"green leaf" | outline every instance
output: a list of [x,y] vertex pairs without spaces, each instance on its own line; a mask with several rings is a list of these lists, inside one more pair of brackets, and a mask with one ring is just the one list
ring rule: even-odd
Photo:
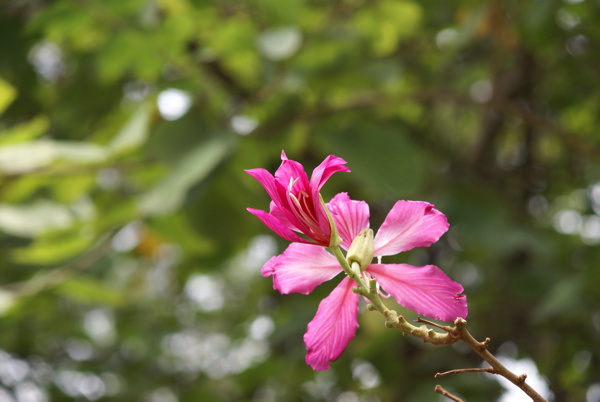
[[45,133],[49,127],[49,122],[48,117],[38,116],[27,122],[14,126],[9,129],[0,132],[1,135],[0,140],[0,146],[2,146],[17,143],[21,143],[38,137]]
[[91,247],[94,241],[93,237],[81,236],[81,234],[72,232],[62,235],[51,235],[38,238],[30,246],[15,249],[11,255],[13,260],[18,263],[40,265],[44,266],[62,263],[71,258],[75,257]]
[[305,0],[289,0],[284,2],[276,0],[257,0],[257,8],[260,15],[271,25],[275,25],[291,23],[296,21],[304,6]]
[[183,204],[187,191],[195,184],[205,179],[209,174],[223,159],[227,155],[230,145],[228,141],[223,139],[214,139],[206,143],[201,145],[192,150],[186,155],[185,154],[181,160],[155,187],[141,197],[138,205],[141,212],[150,215],[159,215],[171,213]]
[[151,114],[151,106],[147,103],[143,103],[137,110],[111,141],[107,146],[109,153],[114,154],[119,154],[137,148],[145,142],[147,138],[149,130],[149,122]]
[[13,292],[0,289],[0,316],[4,315],[12,309],[18,301],[18,297]]
[[[359,123],[358,122],[325,138],[329,147],[329,152],[343,157],[348,163],[354,175],[361,178],[364,190],[373,194],[385,194],[404,197],[417,190],[421,186],[424,175],[425,161],[422,154],[407,138],[406,134],[401,130],[390,125],[382,125],[376,126],[365,122]],[[330,130],[327,126],[324,130]]]
[[98,280],[86,277],[76,277],[69,280],[57,287],[58,292],[76,301],[91,304],[97,304],[113,306],[119,306],[124,300],[124,294],[116,289],[110,287]]
[[6,81],[0,78],[0,115],[6,110],[17,96],[17,92],[16,88]]
[[18,174],[34,170],[51,164],[56,159],[53,141],[41,140],[37,141],[11,145],[0,148],[0,171],[10,174]]
[[55,141],[53,145],[55,154],[57,160],[79,163],[95,163],[102,162],[107,159],[107,153],[104,147],[95,144],[82,142]]
[[41,200],[28,205],[14,205],[0,204],[0,230],[16,236],[27,237],[33,237],[47,231],[68,228],[73,222],[73,217],[69,208],[65,206],[49,201]]
[[531,318],[536,321],[546,320],[558,316],[566,316],[575,311],[584,311],[584,306],[581,297],[584,284],[580,275],[564,280],[557,284],[552,288],[534,311]]
[[378,56],[382,56],[390,54],[395,50],[400,40],[414,33],[419,26],[421,21],[423,12],[421,7],[417,2],[401,1],[382,1],[371,7],[366,7],[355,14],[353,21],[356,27],[362,35],[370,39],[373,52]]
[[10,145],[0,148],[0,171],[10,174],[19,174],[46,167],[57,161],[73,162],[78,163],[95,163],[104,161],[107,156],[106,150],[101,146],[94,144],[82,142],[75,142],[43,140],[29,142]]

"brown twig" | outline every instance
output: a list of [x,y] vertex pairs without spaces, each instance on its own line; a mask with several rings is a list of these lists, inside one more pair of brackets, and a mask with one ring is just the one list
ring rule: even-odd
[[466,327],[467,321],[461,318],[457,318],[454,323],[455,327],[447,327],[422,319],[416,321],[426,323],[445,330],[447,333],[440,333],[428,328],[424,325],[420,327],[416,327],[408,323],[404,317],[399,315],[393,310],[387,309],[376,295],[376,290],[374,281],[370,283],[372,289],[369,291],[362,289],[356,289],[357,292],[368,298],[372,302],[368,305],[368,309],[378,311],[386,317],[386,326],[390,328],[395,328],[400,330],[403,334],[415,336],[424,342],[439,346],[452,344],[460,340],[466,344],[491,366],[489,369],[469,369],[455,370],[454,373],[473,371],[486,372],[499,375],[507,379],[517,386],[535,402],[548,402],[546,400],[526,382],[527,374],[518,375],[513,373],[498,361],[498,359],[489,352],[488,347],[490,339],[486,338],[483,342],[477,341],[468,331]]
[[441,372],[436,373],[434,377],[437,378],[448,375],[452,375],[461,373],[472,372],[483,372],[493,374],[499,374],[492,368],[468,368],[464,369],[456,369],[443,372],[439,373]]
[[489,363],[495,374],[501,375],[517,386],[535,402],[548,402],[526,382],[527,374],[517,375],[511,372],[494,357],[488,350],[490,339],[486,338],[483,342],[477,341],[468,331],[466,327],[467,321],[459,317],[454,322],[454,327],[443,326],[421,318],[416,320],[442,329],[446,333],[440,333],[424,325],[417,327],[411,324],[394,310],[387,308],[380,297],[376,280],[374,279],[365,280],[361,272],[359,262],[353,261],[350,265],[339,246],[331,246],[330,249],[346,273],[358,286],[352,290],[366,298],[371,302],[366,306],[369,311],[377,311],[386,318],[385,325],[389,328],[395,328],[399,330],[405,335],[411,335],[420,339],[424,342],[439,346],[444,345],[449,345],[461,340],[465,343],[483,359]]
[[527,375],[525,374],[517,375],[513,373],[500,363],[497,358],[490,353],[488,349],[489,337],[483,342],[477,341],[469,332],[466,327],[467,321],[461,318],[457,318],[455,321],[455,327],[459,337],[466,344],[491,366],[495,373],[507,379],[517,386],[535,402],[547,402],[545,398],[544,398],[531,387],[526,381]]
[[[469,372],[484,372],[499,375],[507,379],[520,388],[535,402],[548,402],[540,395],[530,386],[526,382],[527,374],[518,375],[513,373],[498,361],[496,357],[489,352],[488,345],[491,339],[487,338],[482,342],[478,341],[469,333],[466,326],[467,322],[461,318],[456,318],[454,327],[444,326],[419,317],[417,321],[423,323],[445,330],[449,335],[452,334],[454,339],[461,340],[466,344],[492,367],[486,368],[477,368],[457,369],[435,374],[436,378],[447,375]],[[430,340],[421,337],[425,342]],[[415,334],[411,333],[411,335],[417,336],[420,334]]]
[[455,402],[465,402],[464,400],[452,394],[439,385],[436,385],[434,389],[436,393],[440,394],[450,399]]

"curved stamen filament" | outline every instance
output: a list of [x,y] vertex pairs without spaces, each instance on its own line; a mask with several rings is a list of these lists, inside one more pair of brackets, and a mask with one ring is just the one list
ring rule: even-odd
[[289,197],[294,202],[290,204],[295,207],[292,211],[297,218],[302,221],[306,223],[310,228],[318,233],[320,232],[320,230],[314,215],[311,214],[310,208],[303,208],[302,204],[294,194],[289,193]]
[[292,192],[293,187],[295,184],[299,179],[299,177],[297,178],[290,177],[290,181],[288,185],[288,192]]
[[382,297],[386,299],[388,299],[391,295],[383,290],[380,286],[378,282],[377,285],[378,294]]
[[317,221],[316,216],[314,213],[314,207],[311,205],[309,196],[306,192],[302,191],[297,194],[301,197],[298,200],[299,204],[301,207],[302,211],[308,212],[310,214],[308,218],[315,222]]

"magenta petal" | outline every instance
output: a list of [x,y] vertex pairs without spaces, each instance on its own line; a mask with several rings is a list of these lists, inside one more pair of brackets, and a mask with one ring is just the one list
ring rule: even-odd
[[294,225],[288,218],[288,216],[285,211],[275,204],[272,200],[270,203],[270,209],[269,213],[275,218],[280,221],[283,225],[294,231],[301,232],[301,230]]
[[351,290],[355,282],[346,277],[341,282],[319,305],[317,313],[308,326],[304,339],[308,352],[305,359],[307,364],[315,370],[326,370],[330,368],[329,362],[337,360],[355,334],[358,324],[357,318],[358,312],[358,295]]
[[329,178],[336,172],[350,172],[350,169],[344,166],[347,162],[343,159],[330,154],[321,164],[314,169],[312,174],[310,182],[312,187],[318,192]]
[[418,201],[398,201],[389,213],[375,236],[374,243],[376,256],[393,255],[417,247],[425,247],[430,245],[437,241],[447,230],[449,226],[446,217],[429,203]]
[[463,286],[453,281],[443,272],[435,266],[431,265],[416,267],[404,264],[372,264],[366,269],[378,282],[386,292],[393,296],[396,301],[403,306],[425,316],[446,321],[454,321],[457,317],[466,318],[468,313],[466,296],[459,294],[463,292]]
[[258,181],[264,188],[272,200],[273,200],[279,204],[281,203],[281,199],[284,194],[281,193],[281,186],[277,183],[275,179],[267,170],[260,168],[250,169],[244,171],[247,173]]
[[340,236],[343,240],[342,247],[348,250],[354,238],[358,235],[360,231],[369,227],[369,207],[367,203],[363,201],[355,201],[350,199],[347,193],[338,193],[327,205],[329,210],[333,218]]
[[333,173],[341,171],[350,171],[344,165],[345,161],[332,155],[328,157],[314,170],[310,182],[301,164],[288,158],[283,150],[281,155],[282,163],[273,176],[264,169],[251,169],[245,171],[260,182],[271,198],[272,202],[270,214],[249,209],[253,213],[261,218],[265,224],[285,239],[307,243],[306,239],[301,241],[297,235],[291,235],[290,231],[300,232],[321,246],[329,246],[331,239],[331,225],[324,207],[321,202],[319,191],[326,181]]
[[342,270],[335,257],[319,246],[299,243],[292,243],[282,254],[272,258],[264,265],[261,272],[264,277],[273,275],[273,283],[274,289],[278,290],[283,294],[295,292],[299,293],[308,294],[317,286],[325,281],[330,280]]
[[285,239],[293,242],[308,243],[312,244],[312,242],[299,236],[273,215],[264,211],[250,208],[247,208],[248,211],[258,217],[264,224],[281,237]]
[[307,189],[309,184],[308,177],[304,169],[303,165],[298,162],[291,160],[287,159],[283,159],[282,163],[275,173],[274,177],[284,188],[288,189],[291,183],[295,182],[303,188]]

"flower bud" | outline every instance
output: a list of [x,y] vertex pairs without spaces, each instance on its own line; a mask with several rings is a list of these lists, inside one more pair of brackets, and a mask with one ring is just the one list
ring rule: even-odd
[[372,229],[364,229],[354,239],[348,251],[346,258],[350,266],[354,262],[359,263],[361,272],[362,272],[371,264],[374,254],[374,235]]

